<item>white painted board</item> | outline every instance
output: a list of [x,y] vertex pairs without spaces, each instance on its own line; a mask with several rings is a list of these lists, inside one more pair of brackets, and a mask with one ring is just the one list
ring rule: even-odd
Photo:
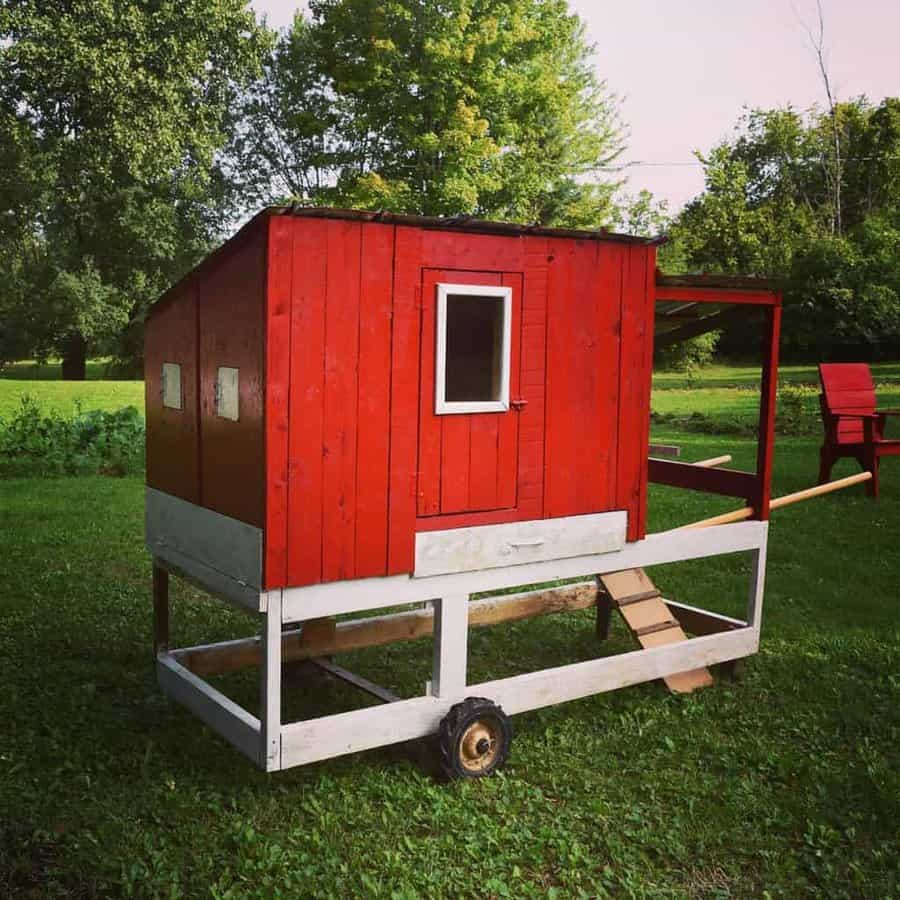
[[417,533],[416,539],[414,576],[418,578],[460,572],[475,571],[580,556],[601,554],[620,550],[626,542],[627,514],[624,510],[603,513]]

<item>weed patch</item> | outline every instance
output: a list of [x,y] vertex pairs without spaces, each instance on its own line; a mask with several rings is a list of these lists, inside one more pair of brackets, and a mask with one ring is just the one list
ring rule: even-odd
[[77,409],[75,415],[68,418],[53,410],[45,412],[34,398],[26,394],[21,400],[19,407],[9,419],[0,419],[0,478],[100,474],[120,476],[139,472],[144,466],[144,422],[136,407],[127,407],[113,412]]

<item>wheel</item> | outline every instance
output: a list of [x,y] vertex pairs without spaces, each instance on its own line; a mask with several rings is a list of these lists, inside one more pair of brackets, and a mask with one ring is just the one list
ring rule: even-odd
[[507,761],[513,734],[512,723],[500,707],[487,699],[471,697],[453,706],[441,721],[439,729],[439,741],[442,768],[449,778],[473,778],[489,776]]

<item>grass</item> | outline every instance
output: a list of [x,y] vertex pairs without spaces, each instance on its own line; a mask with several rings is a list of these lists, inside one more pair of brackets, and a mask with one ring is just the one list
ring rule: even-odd
[[[142,543],[142,485],[140,479],[85,478],[0,481],[0,780],[0,897],[158,897],[470,897],[625,896],[648,897],[897,897],[900,871],[900,640],[896,602],[900,560],[900,464],[883,464],[882,499],[875,505],[858,488],[778,511],[771,528],[763,643],[760,654],[744,662],[741,678],[688,697],[672,697],[654,683],[516,717],[512,759],[501,776],[481,783],[445,785],[435,778],[431,743],[416,742],[265,776],[157,690],[151,662],[148,561]],[[587,611],[472,632],[472,680],[527,671],[630,647],[620,623],[606,648],[597,645]],[[728,558],[654,568],[652,575],[671,597],[726,612],[742,612],[748,571],[744,558]],[[173,588],[173,632],[181,645],[251,633],[253,621],[177,582]],[[342,655],[337,661],[405,695],[420,693],[430,665],[431,641]],[[313,715],[346,709],[366,701],[326,678],[297,673],[285,691],[285,713]],[[656,487],[651,489],[650,527],[657,530],[729,508],[734,501]],[[750,466],[755,447],[749,438],[684,432],[667,425],[654,428],[654,440],[681,444],[685,460],[732,452],[736,466]],[[811,484],[816,472],[816,437],[782,437],[778,443],[774,489],[779,495]],[[222,679],[220,685],[249,706],[257,701],[249,672]],[[853,470],[844,460],[834,477]]]
[[44,380],[25,380],[0,378],[0,418],[10,418],[20,406],[22,397],[27,395],[38,399],[43,410],[58,412],[63,415],[71,415],[79,408],[86,411],[95,409],[111,412],[127,406],[136,406],[143,414],[144,404],[144,385],[142,381],[89,381],[79,382]]

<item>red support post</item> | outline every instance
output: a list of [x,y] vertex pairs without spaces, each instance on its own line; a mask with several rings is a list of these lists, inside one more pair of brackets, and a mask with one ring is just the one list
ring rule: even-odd
[[775,436],[775,420],[778,380],[778,363],[782,298],[778,293],[775,305],[767,309],[765,313],[760,407],[757,456],[757,496],[753,505],[755,509],[755,519],[768,520],[771,494],[771,483]]

